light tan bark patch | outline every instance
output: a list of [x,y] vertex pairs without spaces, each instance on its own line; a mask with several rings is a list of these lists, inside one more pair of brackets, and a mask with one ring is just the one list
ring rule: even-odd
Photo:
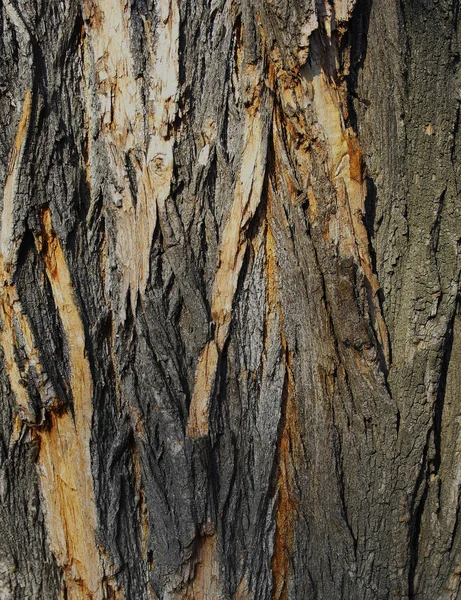
[[[148,21],[144,22],[150,53],[150,63],[143,79],[135,73],[131,51],[130,24],[130,5],[122,0],[85,0],[89,43],[98,78],[96,91],[99,102],[99,114],[90,113],[89,120],[99,119],[101,123],[101,137],[104,142],[115,183],[109,185],[109,193],[116,219],[116,262],[122,272],[119,316],[123,322],[126,314],[125,300],[129,292],[132,312],[136,312],[138,294],[143,295],[149,278],[150,252],[158,215],[166,212],[165,205],[169,197],[173,171],[173,124],[176,117],[179,69],[179,10],[176,0],[161,0],[157,5],[158,22],[154,42]],[[133,194],[126,165],[128,159],[136,181],[137,193]],[[97,169],[97,163],[90,154],[90,163]]]
[[215,534],[201,536],[198,541],[194,560],[195,564],[191,580],[187,585],[185,589],[174,595],[174,600],[216,600],[221,597],[220,593],[219,578],[219,564],[217,554],[217,540]]

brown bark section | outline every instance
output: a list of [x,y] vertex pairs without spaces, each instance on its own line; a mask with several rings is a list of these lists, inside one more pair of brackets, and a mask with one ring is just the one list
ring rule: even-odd
[[[0,381],[6,409],[0,411],[0,493],[6,542],[0,534],[0,594],[9,599],[53,594],[71,599],[136,598],[143,599],[456,598],[459,591],[459,398],[456,362],[459,358],[459,213],[457,137],[460,107],[453,111],[457,64],[458,3],[422,4],[446,35],[436,62],[428,58],[427,94],[445,116],[433,119],[419,80],[432,38],[417,3],[355,0],[242,2],[84,0],[77,5],[5,0],[0,6],[1,49],[7,58],[0,70],[16,86],[8,97],[0,80],[1,157],[0,301],[1,357],[6,377]],[[40,541],[29,570],[25,552],[11,542],[16,527],[23,538]],[[38,510],[21,524],[26,499],[36,494]],[[9,553],[20,567],[11,575]]]

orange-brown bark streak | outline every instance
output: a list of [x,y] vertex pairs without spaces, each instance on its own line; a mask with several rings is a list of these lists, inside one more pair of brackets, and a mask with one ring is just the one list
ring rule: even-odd
[[[296,499],[294,495],[293,474],[293,461],[297,459],[295,455],[296,449],[292,443],[292,439],[296,438],[296,424],[297,420],[295,398],[295,389],[291,365],[291,358],[284,331],[284,317],[279,298],[279,268],[277,262],[276,242],[271,229],[271,210],[272,204],[275,200],[274,191],[270,183],[268,189],[266,220],[266,263],[267,301],[266,320],[268,328],[275,326],[273,316],[277,312],[279,317],[277,321],[283,350],[283,360],[285,371],[285,379],[283,389],[281,413],[281,431],[278,452],[278,471],[276,487],[276,524],[273,553],[271,563],[273,582],[273,588],[272,599],[277,600],[288,600],[288,587],[290,572],[290,564],[294,535],[296,512]],[[275,172],[277,173],[280,165],[276,157],[275,162]]]
[[294,448],[292,444],[293,431],[297,418],[295,403],[294,384],[287,356],[286,377],[284,387],[283,405],[284,411],[283,418],[284,422],[279,447],[279,470],[277,484],[277,496],[276,529],[274,543],[274,550],[271,564],[273,576],[273,599],[278,600],[288,600],[288,587],[290,571],[290,563],[293,547],[296,512],[296,501],[293,496],[292,463],[294,459]]

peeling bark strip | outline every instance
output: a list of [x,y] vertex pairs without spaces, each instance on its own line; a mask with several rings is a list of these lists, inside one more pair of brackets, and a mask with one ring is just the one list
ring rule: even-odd
[[[101,558],[95,542],[95,503],[91,470],[90,443],[92,406],[92,381],[90,367],[86,354],[83,326],[73,298],[73,289],[64,255],[51,225],[51,216],[48,208],[43,215],[43,232],[37,239],[37,245],[43,257],[54,298],[68,342],[71,367],[71,388],[73,399],[73,413],[61,408],[52,384],[42,366],[39,352],[27,318],[23,313],[15,285],[3,283],[0,311],[3,327],[1,338],[3,351],[12,389],[15,394],[21,420],[29,425],[44,425],[45,409],[51,411],[45,426],[36,430],[40,445],[37,467],[40,476],[50,547],[65,574],[68,598],[77,600],[83,598],[95,599],[103,598]],[[42,407],[35,407],[28,388],[32,385],[36,389],[42,402]],[[1,257],[1,271],[6,278],[8,272]],[[21,136],[24,130],[24,113],[19,130]],[[22,354],[25,359],[18,363],[17,356]]]
[[457,0],[320,0],[84,0],[0,1],[0,395],[0,599],[35,598],[169,600],[369,600],[458,598],[461,594],[460,461],[461,426],[460,207],[459,102],[461,20]]
[[221,588],[219,582],[219,569],[218,552],[216,534],[202,536],[198,541],[194,559],[194,570],[190,577],[190,581],[182,589],[171,596],[172,600],[191,600],[197,598],[212,599],[221,597]]
[[331,179],[336,190],[338,202],[337,226],[329,228],[330,239],[338,245],[339,252],[344,256],[355,257],[362,268],[370,289],[372,315],[378,339],[384,354],[387,365],[389,365],[389,354],[388,335],[377,293],[380,288],[377,278],[373,270],[369,249],[368,234],[364,223],[365,211],[366,185],[363,178],[364,172],[362,153],[355,132],[350,128],[345,127],[341,97],[334,82],[329,79],[321,68],[319,73],[312,76],[313,94],[313,102],[319,126],[325,137],[328,149],[328,165]]
[[[56,396],[53,386],[41,364],[39,352],[27,318],[23,313],[17,292],[14,286],[3,284],[1,292],[0,315],[3,326],[1,337],[2,348],[5,356],[5,364],[10,380],[11,387],[15,395],[21,421],[30,425],[39,425],[43,423],[45,407],[50,408],[56,403]],[[36,406],[31,398],[28,386],[35,388],[42,402],[42,406]],[[18,356],[22,356],[22,360],[18,361]]]
[[271,210],[272,203],[276,200],[271,185],[269,185],[267,203],[266,258],[267,280],[267,339],[271,336],[271,328],[278,327],[283,352],[282,361],[283,361],[284,379],[280,422],[279,427],[281,431],[278,442],[276,494],[276,505],[274,543],[274,548],[271,560],[271,566],[273,581],[273,588],[272,599],[277,600],[285,600],[289,598],[289,582],[291,574],[290,558],[293,552],[293,545],[296,514],[295,483],[293,477],[293,460],[296,460],[294,441],[297,417],[295,403],[296,392],[290,364],[291,359],[284,331],[284,317],[279,296],[279,282],[282,278],[277,260],[277,246],[271,228],[273,217]]
[[55,304],[62,323],[68,346],[71,373],[70,386],[73,400],[72,411],[51,411],[48,425],[36,431],[40,441],[38,468],[45,505],[45,514],[51,549],[65,575],[68,598],[75,600],[85,598],[97,600],[104,598],[102,561],[95,539],[96,515],[91,466],[90,445],[91,434],[93,385],[90,366],[85,347],[85,335],[80,315],[75,303],[72,282],[63,251],[52,227],[50,210],[45,208],[42,218],[42,230],[37,239],[37,247],[44,261]]

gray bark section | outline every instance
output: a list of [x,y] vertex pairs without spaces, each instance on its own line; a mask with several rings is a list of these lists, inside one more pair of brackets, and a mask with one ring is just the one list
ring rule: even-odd
[[[234,99],[231,77],[236,68],[236,43],[243,45],[246,63],[261,64],[263,49],[258,18],[268,39],[289,56],[299,23],[313,11],[310,3],[215,3],[180,2],[180,135],[175,146],[172,194],[158,221],[150,256],[151,273],[146,291],[122,324],[112,312],[119,280],[116,265],[109,265],[109,287],[102,271],[102,245],[116,243],[108,161],[97,131],[87,131],[84,116],[83,17],[77,4],[10,2],[20,21],[14,24],[3,2],[0,13],[0,181],[4,184],[26,87],[33,89],[33,113],[19,182],[16,233],[21,242],[16,279],[22,305],[31,322],[46,370],[63,405],[72,406],[67,343],[32,235],[39,230],[39,207],[49,205],[74,283],[76,301],[83,319],[95,390],[91,452],[98,520],[97,541],[109,558],[107,577],[130,598],[169,597],[193,578],[195,560],[205,537],[216,535],[222,598],[233,598],[244,579],[247,598],[272,598],[276,588],[277,515],[281,503],[280,478],[289,480],[291,510],[285,533],[289,566],[279,598],[459,598],[460,594],[459,496],[461,483],[460,396],[461,326],[457,312],[461,231],[458,151],[459,91],[458,2],[359,1],[341,46],[344,58],[350,51],[349,118],[359,137],[369,174],[366,218],[391,346],[391,362],[386,367],[372,327],[366,281],[358,266],[338,256],[325,239],[324,227],[335,208],[334,191],[323,169],[324,154],[312,146],[312,167],[320,214],[317,225],[309,223],[306,200],[294,204],[275,167],[278,149],[270,135],[264,197],[272,190],[271,210],[263,199],[247,232],[250,239],[234,303],[231,332],[221,358],[211,406],[209,436],[194,441],[185,434],[198,356],[213,333],[210,310],[218,252],[238,175],[244,134],[245,106]],[[59,598],[62,577],[47,544],[35,466],[36,449],[27,425],[11,445],[15,407],[5,370],[0,379],[2,393],[0,461],[0,596],[7,598]],[[155,21],[152,2],[134,2],[130,25],[137,70],[142,73],[149,57],[142,19]],[[266,240],[268,226],[276,243],[280,310],[268,308],[268,252]],[[199,164],[200,138],[211,120],[218,131],[206,165]],[[97,148],[99,178],[87,186],[87,135]],[[325,34],[317,32],[310,60],[324,61]],[[285,112],[276,86],[273,103],[286,123],[295,117]],[[288,426],[289,456],[283,455],[282,444]],[[143,531],[143,505],[148,515],[147,540]],[[41,397],[29,389],[39,415]],[[294,408],[287,395],[291,379],[294,387]],[[141,465],[141,494],[136,472]]]
[[354,72],[356,121],[371,179],[368,223],[376,259],[376,267],[383,294],[383,305],[392,343],[392,361],[388,378],[389,388],[399,410],[398,463],[394,491],[408,516],[408,527],[399,543],[408,548],[404,572],[408,574],[410,598],[457,598],[459,593],[457,566],[459,486],[459,389],[454,373],[459,370],[459,286],[461,229],[459,190],[460,163],[458,152],[459,102],[459,2],[404,2],[398,5],[375,2],[365,18],[368,32],[354,50],[361,67]]

